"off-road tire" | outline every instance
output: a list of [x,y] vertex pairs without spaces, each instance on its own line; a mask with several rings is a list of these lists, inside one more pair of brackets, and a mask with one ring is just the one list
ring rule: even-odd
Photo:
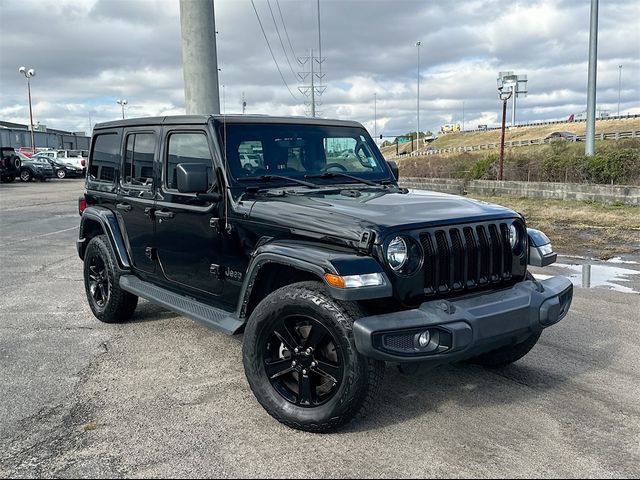
[[[99,320],[106,323],[117,323],[124,322],[131,318],[137,306],[138,297],[121,289],[118,283],[122,273],[118,266],[110,245],[105,235],[100,235],[91,239],[86,249],[84,260],[84,283],[88,302],[95,317]],[[90,288],[90,266],[94,257],[99,257],[105,266],[108,295],[104,305],[99,305],[93,295]]]
[[506,366],[519,360],[529,353],[531,349],[535,346],[539,339],[542,332],[534,333],[524,341],[515,345],[500,348],[475,357],[469,360],[469,362],[480,365],[495,368]]
[[[356,351],[352,328],[353,322],[362,315],[357,303],[339,302],[332,298],[322,283],[310,281],[297,283],[278,289],[262,300],[250,316],[244,333],[243,359],[246,376],[252,391],[259,402],[272,417],[291,428],[318,433],[332,431],[355,419],[363,418],[372,406],[384,374],[384,363],[364,357]],[[265,370],[263,355],[260,349],[265,337],[271,334],[278,318],[292,314],[304,314],[321,323],[337,341],[343,357],[344,375],[333,396],[326,403],[312,407],[295,405],[279,394],[270,382]]]

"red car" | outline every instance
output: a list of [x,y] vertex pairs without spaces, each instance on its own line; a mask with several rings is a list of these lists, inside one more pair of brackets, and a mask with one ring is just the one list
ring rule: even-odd
[[35,154],[35,152],[33,148],[29,147],[19,147],[16,151],[28,157],[30,157]]

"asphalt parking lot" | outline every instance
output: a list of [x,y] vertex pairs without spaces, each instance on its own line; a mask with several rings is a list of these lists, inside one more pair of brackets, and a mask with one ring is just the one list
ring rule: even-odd
[[[241,336],[229,337],[142,301],[132,321],[121,325],[100,324],[92,315],[85,299],[80,262],[75,249],[78,223],[77,198],[83,187],[82,180],[55,180],[44,183],[0,185],[0,477],[288,477],[533,477],[636,477],[640,476],[640,300],[638,276],[625,284],[631,293],[611,291],[606,286],[577,290],[569,317],[544,333],[539,343],[527,357],[506,369],[492,370],[470,365],[451,366],[407,376],[388,366],[380,401],[368,419],[333,434],[315,435],[290,430],[269,417],[252,396],[244,377],[241,359]],[[628,263],[625,269],[640,270],[640,264]]]

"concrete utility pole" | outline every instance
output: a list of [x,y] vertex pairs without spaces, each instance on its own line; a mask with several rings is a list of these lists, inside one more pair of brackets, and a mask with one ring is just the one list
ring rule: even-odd
[[374,140],[377,144],[377,92],[374,92]]
[[220,114],[220,107],[214,7],[213,0],[180,0],[180,10],[183,70],[185,89],[185,105],[187,114]]
[[596,88],[597,64],[597,50],[598,16],[598,0],[591,0],[590,27],[589,52],[588,79],[587,120],[585,146],[585,156],[594,156],[595,132]]

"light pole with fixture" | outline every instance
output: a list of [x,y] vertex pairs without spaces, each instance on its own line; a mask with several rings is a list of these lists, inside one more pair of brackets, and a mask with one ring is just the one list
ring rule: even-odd
[[619,73],[618,92],[618,104],[617,115],[619,118],[620,114],[620,109],[621,89],[621,74],[623,65],[621,63],[618,67],[619,69]]
[[31,146],[33,154],[35,154],[35,143],[34,128],[32,110],[32,104],[30,86],[30,78],[36,75],[36,71],[32,68],[28,69],[22,65],[19,69],[19,73],[23,74],[27,80],[28,90],[29,111],[30,115]]
[[419,126],[420,112],[420,56],[420,50],[422,46],[422,42],[418,41],[416,44],[417,50],[417,60],[418,58],[417,67],[417,120],[416,143],[416,150],[419,149],[420,144],[419,141],[419,134],[420,130]]
[[122,119],[125,119],[125,107],[128,103],[129,102],[125,99],[119,99],[115,102],[120,105],[122,110]]
[[377,92],[374,92],[374,138],[377,143]]

